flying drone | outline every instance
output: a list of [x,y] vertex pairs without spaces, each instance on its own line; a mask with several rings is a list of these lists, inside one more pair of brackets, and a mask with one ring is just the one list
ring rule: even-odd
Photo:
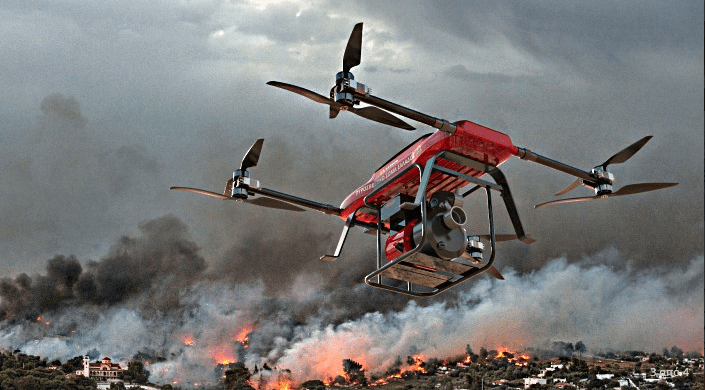
[[[174,190],[193,192],[225,200],[230,200],[283,210],[300,211],[311,209],[340,218],[345,221],[342,233],[333,254],[322,256],[322,260],[333,261],[339,257],[351,227],[361,227],[376,237],[376,268],[364,278],[366,285],[414,296],[430,296],[438,294],[482,273],[503,279],[501,273],[493,266],[497,242],[516,239],[529,245],[535,242],[524,230],[507,179],[498,166],[513,156],[575,176],[576,180],[554,195],[563,195],[582,185],[595,191],[593,195],[560,199],[538,204],[535,208],[564,203],[594,200],[641,193],[676,186],[678,183],[646,183],[630,184],[613,191],[615,177],[608,169],[611,165],[624,163],[643,147],[653,136],[647,136],[620,151],[588,172],[514,145],[506,134],[466,120],[451,122],[422,113],[372,95],[368,86],[355,80],[350,70],[361,63],[362,22],[353,28],[343,56],[343,69],[338,74],[328,97],[298,86],[276,81],[266,84],[296,93],[316,102],[329,106],[329,117],[334,118],[343,110],[376,122],[406,130],[415,128],[391,113],[434,127],[435,131],[420,137],[383,164],[368,181],[351,193],[339,207],[302,198],[263,187],[259,181],[251,178],[249,170],[258,164],[264,140],[259,138],[245,155],[239,168],[227,182],[223,194],[189,187],[170,187]],[[466,228],[467,216],[462,207],[464,199],[476,193],[486,197],[488,232],[470,233]],[[514,234],[499,234],[495,232],[493,192],[500,195],[514,229]],[[367,103],[367,107],[359,108],[360,103]]]

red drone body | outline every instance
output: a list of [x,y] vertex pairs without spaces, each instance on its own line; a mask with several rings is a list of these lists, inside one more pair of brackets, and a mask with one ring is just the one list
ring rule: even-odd
[[[424,136],[407,147],[376,171],[369,181],[357,189],[346,198],[340,206],[342,210],[340,216],[344,221],[350,214],[359,210],[364,206],[364,197],[371,193],[378,185],[414,163],[424,165],[433,156],[443,151],[449,151],[491,166],[498,166],[517,153],[518,149],[505,134],[469,121],[460,121],[455,123],[458,129],[452,134],[439,131]],[[372,201],[376,204],[382,204],[398,194],[415,195],[420,183],[416,172],[411,171],[382,192],[376,195]],[[453,192],[469,183],[464,179],[453,177],[445,177],[440,173],[432,175],[426,191],[427,199],[437,191],[446,191]],[[458,171],[467,175],[477,177],[482,176],[485,172],[463,166]],[[369,214],[356,217],[360,221],[376,223],[376,216]],[[446,166],[451,169],[459,168],[457,163],[445,162]]]

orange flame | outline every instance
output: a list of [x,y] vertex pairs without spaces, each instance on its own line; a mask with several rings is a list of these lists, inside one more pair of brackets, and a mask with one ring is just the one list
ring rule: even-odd
[[420,367],[423,365],[424,361],[423,361],[421,356],[419,355],[416,355],[412,356],[413,363],[410,367],[410,370],[417,371],[423,373],[427,373],[427,371],[424,367]]
[[[530,356],[526,354],[519,354],[512,351],[504,347],[498,348],[498,354],[494,357],[497,359],[503,358],[507,358],[510,362],[517,366],[527,366],[530,359]],[[514,356],[509,358],[508,355]]]
[[224,365],[236,362],[235,358],[230,351],[226,350],[223,346],[217,349],[210,352],[211,358],[218,364],[222,364]]
[[348,373],[344,372],[338,372],[340,373],[336,374],[335,378],[331,377],[327,378],[328,379],[323,380],[324,385],[327,387],[334,385],[334,382],[337,377],[341,377],[344,378],[345,383],[350,384],[351,382],[351,378]]
[[249,338],[248,336],[251,332],[255,330],[255,329],[254,325],[248,325],[239,331],[235,337],[235,340],[241,343],[246,349],[248,346]]
[[275,390],[290,390],[294,389],[292,381],[290,379],[284,378],[286,379],[280,379],[277,383],[275,387]]
[[185,337],[184,337],[183,341],[185,345],[190,346],[194,344],[194,341],[192,336],[190,335]]

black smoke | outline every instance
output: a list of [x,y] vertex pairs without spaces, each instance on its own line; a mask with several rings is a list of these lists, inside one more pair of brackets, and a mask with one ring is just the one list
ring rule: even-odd
[[98,261],[88,261],[84,268],[75,257],[58,255],[47,261],[46,275],[29,276],[23,273],[13,279],[4,277],[0,283],[0,320],[12,323],[31,320],[70,307],[89,305],[106,308],[121,304],[135,306],[146,315],[157,312],[167,312],[180,308],[179,295],[183,288],[201,279],[206,267],[205,259],[199,255],[199,247],[187,238],[187,226],[173,216],[168,216],[143,223],[139,227],[141,233],[139,237],[121,237],[106,256]]

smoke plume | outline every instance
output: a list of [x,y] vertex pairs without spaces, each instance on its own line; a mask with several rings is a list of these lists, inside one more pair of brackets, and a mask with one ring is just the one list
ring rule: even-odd
[[[57,256],[47,261],[45,274],[2,279],[0,286],[0,346],[52,358],[67,359],[90,351],[124,362],[137,358],[146,362],[155,382],[216,382],[215,365],[240,360],[250,368],[267,366],[291,371],[294,381],[331,378],[342,373],[344,358],[360,363],[368,374],[383,373],[408,356],[451,357],[463,355],[468,345],[475,349],[507,347],[518,350],[554,346],[556,341],[574,342],[583,341],[589,351],[638,349],[656,351],[673,344],[686,351],[701,348],[703,341],[703,256],[698,256],[667,272],[636,268],[616,250],[609,249],[574,262],[558,257],[530,274],[504,268],[505,282],[481,276],[437,299],[413,300],[362,285],[363,267],[347,274],[328,268],[330,263],[296,263],[312,248],[287,246],[288,250],[259,251],[237,245],[225,256],[232,270],[222,275],[224,262],[209,267],[184,223],[171,215],[140,224],[138,237],[121,237],[102,259],[81,264],[74,256]],[[271,276],[287,264],[286,276]],[[341,283],[329,283],[330,276],[339,278]]]

